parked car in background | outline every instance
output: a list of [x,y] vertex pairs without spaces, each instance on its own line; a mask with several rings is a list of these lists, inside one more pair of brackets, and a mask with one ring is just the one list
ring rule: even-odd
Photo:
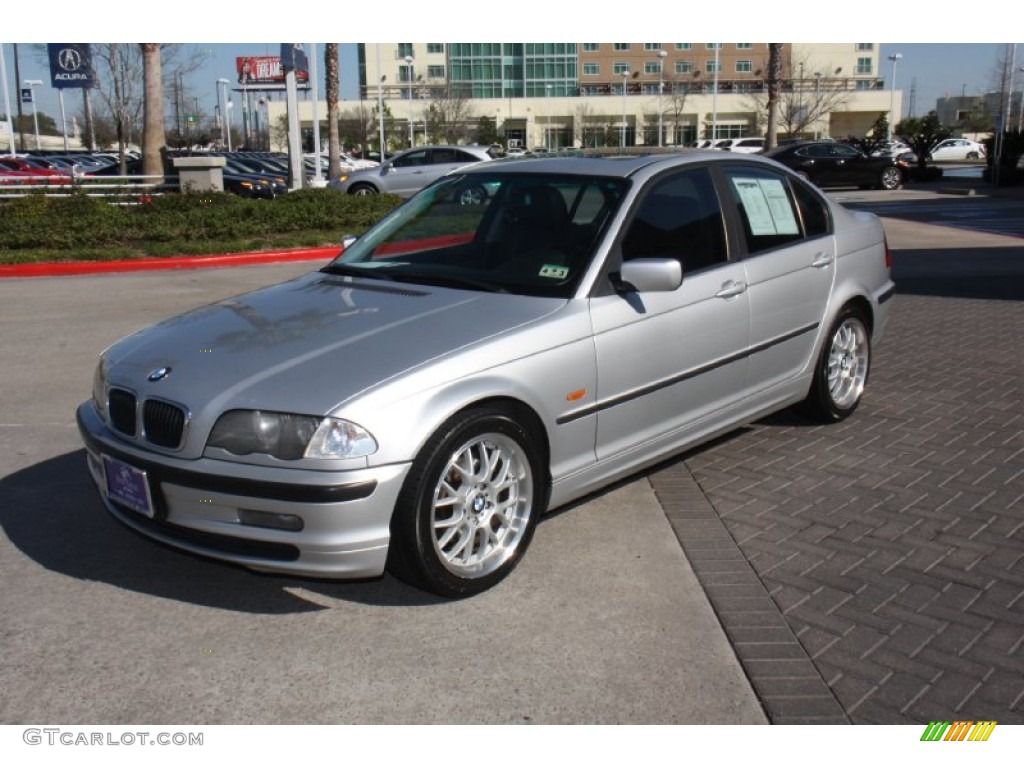
[[872,157],[900,157],[908,159],[912,162],[916,161],[916,156],[910,146],[904,142],[900,141],[890,141],[885,143],[878,149],[870,153]]
[[[76,411],[88,469],[108,512],[136,531],[182,549],[264,571],[325,578],[366,578],[389,571],[418,587],[452,598],[480,593],[508,575],[525,554],[540,516],[679,452],[793,404],[823,422],[838,422],[855,411],[868,381],[872,346],[884,332],[894,291],[883,227],[875,215],[846,209],[782,166],[752,155],[677,153],[625,158],[548,158],[478,163],[451,173],[387,215],[321,270],[279,285],[216,303],[131,335],[100,354],[90,397]],[[486,189],[481,205],[461,205],[466,189]]]
[[842,142],[805,140],[781,145],[765,152],[765,156],[790,168],[820,187],[835,186],[852,186],[893,190],[902,186],[910,168],[910,164],[900,158],[886,157],[870,157],[851,145]]
[[714,146],[715,149],[747,154],[755,154],[763,151],[766,143],[765,139],[761,137],[740,137],[720,140]]
[[936,144],[929,152],[929,157],[933,161],[976,160],[984,158],[986,154],[985,146],[978,142],[961,138],[950,138]]
[[330,182],[330,186],[338,191],[359,195],[387,193],[408,197],[453,170],[465,165],[493,159],[489,148],[475,145],[462,146],[441,145],[417,147],[403,151],[376,167],[343,174],[335,181]]

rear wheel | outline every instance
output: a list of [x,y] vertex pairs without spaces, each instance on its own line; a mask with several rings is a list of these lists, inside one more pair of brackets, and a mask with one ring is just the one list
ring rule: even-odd
[[975,160],[980,159],[980,154],[976,151],[972,151],[967,153],[966,158],[971,160]]
[[849,306],[844,309],[831,328],[829,336],[820,354],[809,394],[800,407],[805,414],[814,419],[827,422],[836,422],[846,418],[855,410],[861,400],[869,372],[871,351],[870,344],[870,334],[862,312],[855,307]]
[[888,167],[882,170],[879,182],[879,187],[888,190],[894,190],[899,188],[903,182],[902,173],[898,168],[892,167]]
[[378,190],[370,184],[361,183],[353,186],[350,190],[350,194],[363,196],[368,195],[373,195],[378,194]]
[[421,588],[445,597],[465,597],[487,590],[510,573],[522,557],[530,541],[545,499],[542,465],[530,434],[507,414],[495,408],[480,408],[461,413],[440,427],[415,460],[401,492],[391,524],[392,538],[388,556],[388,569],[399,578]]
[[457,197],[460,204],[465,205],[478,205],[487,201],[488,197],[486,190],[481,185],[471,185],[460,190]]

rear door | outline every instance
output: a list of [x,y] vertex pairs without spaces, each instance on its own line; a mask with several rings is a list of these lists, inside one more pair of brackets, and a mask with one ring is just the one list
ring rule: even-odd
[[836,248],[828,205],[811,186],[781,171],[754,165],[732,164],[722,171],[728,192],[723,195],[728,213],[742,233],[739,246],[743,249],[751,317],[749,372],[752,392],[762,391],[795,379],[804,369],[812,356],[822,320],[826,313],[836,270]]

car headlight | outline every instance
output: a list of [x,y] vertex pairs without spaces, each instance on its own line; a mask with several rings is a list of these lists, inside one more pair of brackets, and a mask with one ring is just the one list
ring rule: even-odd
[[336,459],[359,458],[373,453],[378,447],[374,438],[359,426],[341,419],[256,410],[232,410],[221,415],[210,434],[206,446],[220,448],[238,455],[263,454],[286,460],[304,458]]
[[106,393],[107,383],[107,368],[105,359],[101,358],[98,363],[94,372],[92,387],[92,398],[97,411],[104,421],[106,418],[106,413],[107,397]]

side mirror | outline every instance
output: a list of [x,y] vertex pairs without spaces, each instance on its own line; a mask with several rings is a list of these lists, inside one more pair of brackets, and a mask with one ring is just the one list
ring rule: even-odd
[[622,292],[670,292],[679,288],[682,282],[682,266],[678,260],[669,258],[639,258],[624,262],[619,272],[610,276],[617,291]]
[[339,254],[343,253],[347,250],[356,242],[358,236],[347,234],[342,236],[341,243],[341,250]]

